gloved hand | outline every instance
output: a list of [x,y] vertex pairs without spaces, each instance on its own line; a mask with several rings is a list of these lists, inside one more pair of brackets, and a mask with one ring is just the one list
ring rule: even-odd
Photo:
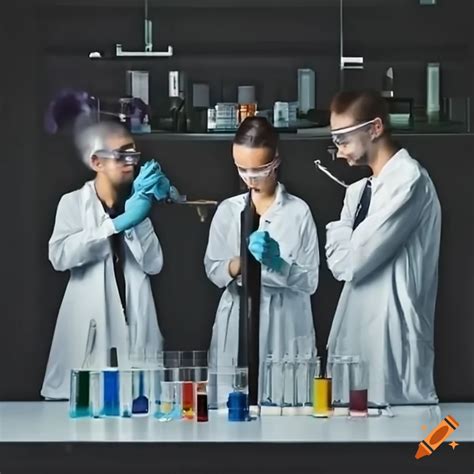
[[142,191],[137,191],[125,202],[125,212],[112,220],[115,227],[118,233],[128,230],[142,222],[149,214],[152,206],[152,197],[147,195]]
[[152,189],[153,195],[157,201],[163,200],[169,197],[171,188],[169,179],[160,171],[159,177],[157,182]]
[[160,165],[155,160],[151,160],[141,167],[140,173],[134,181],[133,186],[133,193],[141,191],[148,195],[153,196],[159,201],[168,198],[170,193],[170,183],[168,179],[161,170]]
[[155,186],[159,179],[161,171],[160,165],[154,160],[151,160],[141,166],[140,171],[138,175],[135,179],[133,183],[133,193],[140,191],[150,192],[153,187]]
[[255,231],[250,235],[248,248],[257,261],[273,270],[279,271],[282,267],[284,263],[283,259],[280,256],[280,250],[278,242],[271,237],[267,231]]

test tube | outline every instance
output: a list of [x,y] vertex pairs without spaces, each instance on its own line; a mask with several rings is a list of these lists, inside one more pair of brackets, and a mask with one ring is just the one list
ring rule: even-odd
[[354,361],[354,356],[344,355],[343,356],[335,355],[329,358],[329,367],[331,371],[332,381],[332,406],[335,408],[343,408],[347,410],[349,406],[350,380],[350,370],[351,366]]
[[319,418],[325,418],[329,416],[331,409],[331,379],[324,374],[321,357],[317,356],[315,362],[315,372],[313,392],[313,416]]
[[219,361],[210,359],[210,363],[208,373],[208,393],[209,409],[225,409],[229,393],[234,389],[235,377],[237,361],[231,357],[230,360],[225,360],[219,359]]
[[272,354],[267,354],[264,365],[263,384],[262,396],[260,403],[261,406],[276,406],[275,400],[273,398],[273,358]]
[[91,416],[94,418],[98,418],[101,416],[103,407],[103,382],[102,371],[95,370],[90,372],[90,400]]
[[186,419],[192,420],[194,417],[195,405],[194,407],[195,391],[195,387],[194,383],[189,381],[182,382],[182,393],[183,413],[183,417]]
[[208,422],[208,407],[207,386],[207,382],[199,382],[196,389],[197,395],[196,407],[197,415],[197,422]]
[[164,368],[156,368],[151,370],[150,378],[151,386],[150,402],[151,407],[150,409],[152,414],[155,415],[161,396],[161,386],[164,379]]
[[283,363],[283,408],[295,407],[295,384],[296,380],[295,375],[295,361],[286,354]]
[[308,370],[306,379],[308,384],[308,388],[306,400],[305,407],[309,407],[312,413],[313,405],[314,379],[316,378],[316,366],[317,360],[316,356],[311,356],[308,361],[307,370]]
[[133,416],[148,415],[150,402],[150,371],[148,370],[135,369],[131,371],[132,377],[132,398],[133,396],[132,412]]
[[71,371],[70,384],[70,404],[69,413],[71,418],[88,417],[91,415],[90,406],[90,370],[73,370]]
[[132,396],[132,370],[121,370],[120,373],[120,415],[123,417],[128,418],[132,416],[133,399]]
[[362,360],[356,360],[351,364],[350,379],[350,389],[349,412],[351,417],[364,417],[368,416],[368,366],[366,362]]
[[103,407],[102,412],[103,416],[110,417],[119,416],[121,415],[120,404],[120,376],[117,368],[110,368],[103,371]]
[[300,355],[296,355],[294,373],[295,378],[294,385],[294,401],[296,407],[304,407],[307,400],[307,396],[309,391],[309,383],[307,379],[308,375],[308,371],[309,359],[304,357]]
[[154,417],[161,421],[170,421],[180,419],[182,416],[182,384],[179,379],[176,369],[170,368],[165,368],[155,371],[154,384],[154,394],[156,410],[155,409]]

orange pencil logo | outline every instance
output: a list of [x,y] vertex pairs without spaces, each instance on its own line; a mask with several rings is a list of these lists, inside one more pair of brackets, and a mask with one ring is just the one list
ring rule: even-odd
[[419,443],[418,449],[415,455],[416,459],[431,455],[459,426],[459,424],[452,416],[448,415],[439,423],[423,441]]

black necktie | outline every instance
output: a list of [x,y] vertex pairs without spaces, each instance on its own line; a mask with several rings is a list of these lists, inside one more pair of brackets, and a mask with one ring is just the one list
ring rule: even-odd
[[[126,283],[123,266],[124,264],[124,256],[125,250],[124,248],[123,233],[112,235],[110,239],[113,253],[113,265],[115,278],[120,298],[126,321],[127,321],[126,308]],[[122,213],[123,209],[111,209],[105,207],[106,211],[112,219],[113,218]]]
[[371,190],[371,180],[368,180],[365,187],[360,201],[357,210],[353,226],[353,231],[357,228],[361,222],[363,222],[367,215],[370,204],[372,191]]

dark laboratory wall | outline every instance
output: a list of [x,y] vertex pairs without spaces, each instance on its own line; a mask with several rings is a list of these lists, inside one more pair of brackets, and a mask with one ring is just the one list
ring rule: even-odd
[[[263,106],[270,106],[274,99],[289,100],[296,98],[296,68],[313,67],[318,73],[318,103],[324,108],[339,86],[337,9],[327,7],[304,9],[163,9],[158,11],[155,44],[158,49],[172,43],[178,52],[172,59],[152,61],[88,61],[88,51],[109,48],[120,39],[127,49],[141,49],[141,10],[125,8],[27,8],[26,4],[0,15],[3,37],[0,45],[7,72],[1,75],[2,142],[5,146],[1,243],[3,251],[1,358],[0,369],[9,383],[0,385],[0,399],[38,399],[56,317],[68,276],[53,271],[47,259],[47,244],[52,228],[55,210],[60,195],[80,186],[89,176],[75,157],[68,137],[46,137],[41,130],[41,116],[52,93],[62,86],[82,87],[98,95],[119,96],[125,92],[125,70],[145,68],[152,72],[152,102],[159,112],[166,110],[167,70],[178,68],[189,72],[193,81],[210,81],[213,101],[236,99],[227,95],[239,84],[256,83]],[[474,401],[472,379],[461,375],[473,373],[473,266],[471,244],[473,237],[472,154],[474,138],[460,136],[444,137],[406,137],[403,141],[429,170],[438,188],[443,207],[443,235],[436,328],[436,381],[442,401]],[[202,264],[210,220],[202,224],[193,208],[163,205],[155,207],[152,218],[166,254],[163,273],[152,280],[160,321],[168,348],[206,348],[220,292],[207,281]],[[462,9],[448,9],[446,2],[440,2],[438,13],[431,11],[438,28],[430,27],[431,40],[419,40],[425,21],[416,17],[419,10],[390,10],[394,22],[405,26],[398,38],[404,47],[392,57],[407,65],[407,77],[399,80],[402,92],[424,102],[424,64],[439,54],[450,59],[446,74],[447,95],[472,95],[472,40],[464,29],[453,24],[463,20]],[[176,185],[191,198],[223,199],[239,191],[239,184],[233,169],[227,141],[164,141],[142,136],[138,141],[146,156],[158,158]],[[312,167],[314,157],[328,158],[325,140],[283,141],[281,149],[285,160],[282,177],[289,190],[309,202],[319,228],[321,251],[324,247],[324,226],[339,215],[343,191]],[[382,55],[384,40],[392,48],[397,31],[379,30],[369,17],[379,18],[382,10],[355,9],[351,21],[367,21],[363,29],[354,33],[360,42],[381,43],[373,77],[364,70],[366,85],[377,86],[379,72],[396,62]],[[319,348],[325,344],[340,290],[322,261],[320,288],[312,300]],[[412,44],[417,45],[417,52],[405,60]],[[455,56],[456,44],[463,48],[463,55]]]

